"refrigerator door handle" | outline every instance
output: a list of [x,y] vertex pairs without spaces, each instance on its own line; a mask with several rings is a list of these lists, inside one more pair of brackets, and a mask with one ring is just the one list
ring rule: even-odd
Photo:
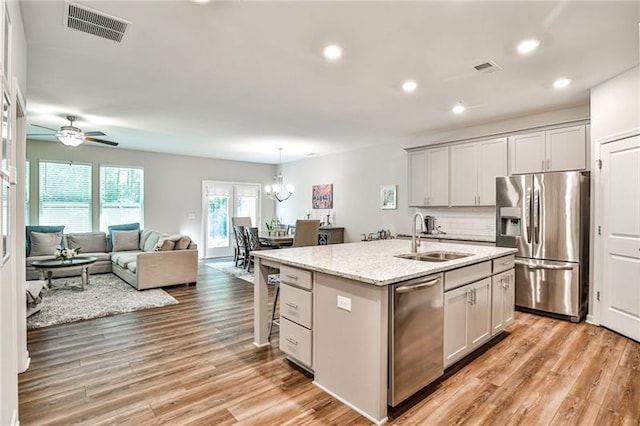
[[533,191],[533,216],[534,244],[540,244],[540,204],[539,189],[535,188]]
[[530,212],[531,206],[531,201],[532,196],[531,195],[532,191],[531,188],[527,188],[525,205],[523,205],[524,215],[524,222],[526,226],[526,243],[530,243],[532,239],[531,230]]
[[565,265],[553,265],[531,264],[524,261],[516,260],[514,264],[524,266],[531,270],[573,270],[573,266]]

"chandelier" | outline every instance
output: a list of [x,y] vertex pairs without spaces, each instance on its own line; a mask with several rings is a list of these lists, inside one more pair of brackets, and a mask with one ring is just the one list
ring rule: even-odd
[[[278,176],[274,176],[275,184],[265,186],[265,190],[267,197],[273,200],[280,202],[284,201],[290,198],[293,194],[294,189],[292,185],[284,185],[283,174],[280,172]],[[282,163],[282,152],[283,148],[278,148],[279,152],[279,165],[283,164]]]

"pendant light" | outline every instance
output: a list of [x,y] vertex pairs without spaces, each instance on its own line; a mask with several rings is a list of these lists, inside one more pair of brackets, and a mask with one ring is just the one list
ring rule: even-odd
[[[292,185],[284,185],[283,174],[280,172],[278,176],[274,176],[275,184],[265,186],[265,190],[267,197],[273,200],[280,202],[284,201],[290,198],[293,194],[294,189]],[[282,163],[282,152],[283,148],[278,148],[279,152],[279,167]]]

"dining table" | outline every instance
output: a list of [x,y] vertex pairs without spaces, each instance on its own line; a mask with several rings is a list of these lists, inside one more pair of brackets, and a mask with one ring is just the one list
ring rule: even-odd
[[262,244],[275,245],[282,247],[293,246],[294,235],[272,232],[259,232],[258,236]]

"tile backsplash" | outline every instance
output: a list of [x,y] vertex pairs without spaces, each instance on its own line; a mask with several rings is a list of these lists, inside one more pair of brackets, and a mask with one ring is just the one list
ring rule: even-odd
[[490,236],[495,237],[495,208],[462,208],[440,209],[421,209],[424,215],[430,215],[436,217],[437,221],[436,224],[440,230],[449,234],[458,234],[471,235]]

